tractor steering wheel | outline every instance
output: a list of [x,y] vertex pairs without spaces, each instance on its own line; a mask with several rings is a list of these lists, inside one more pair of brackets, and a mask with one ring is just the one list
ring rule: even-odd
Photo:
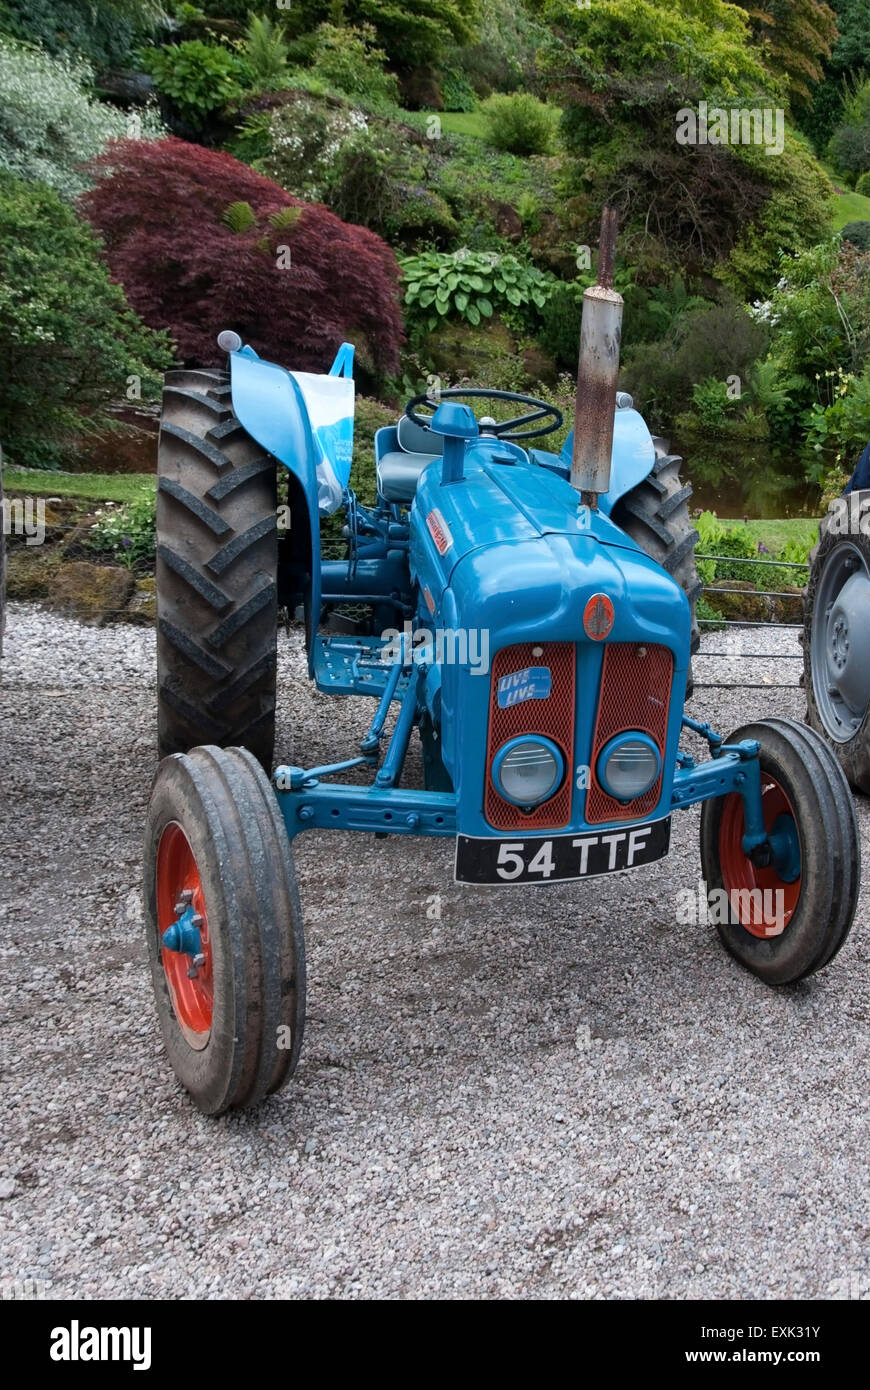
[[[562,413],[555,407],[537,398],[514,392],[483,388],[449,388],[438,392],[436,400],[425,393],[415,396],[406,404],[405,415],[420,428],[430,427],[433,415],[423,416],[417,414],[416,407],[426,405],[434,412],[441,401],[462,398],[486,398],[516,402],[533,408],[522,414],[503,422],[487,421],[480,433],[517,443],[546,435],[559,429],[563,422]],[[552,416],[551,422],[534,429],[518,432],[522,427]]]

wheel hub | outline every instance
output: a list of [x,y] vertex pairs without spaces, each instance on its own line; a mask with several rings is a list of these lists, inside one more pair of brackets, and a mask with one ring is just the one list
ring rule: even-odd
[[177,823],[167,825],[161,837],[157,858],[157,900],[162,962],[167,985],[178,1024],[191,1046],[200,1049],[208,1043],[213,1015],[213,980],[211,952],[202,886],[194,855],[186,836]]

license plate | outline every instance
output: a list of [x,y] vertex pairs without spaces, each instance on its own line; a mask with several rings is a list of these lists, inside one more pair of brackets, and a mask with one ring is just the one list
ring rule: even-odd
[[469,884],[498,885],[545,883],[588,878],[640,867],[655,861],[667,854],[670,840],[670,821],[669,817],[650,824],[600,832],[578,832],[548,837],[497,839],[458,835],[456,843],[455,880]]

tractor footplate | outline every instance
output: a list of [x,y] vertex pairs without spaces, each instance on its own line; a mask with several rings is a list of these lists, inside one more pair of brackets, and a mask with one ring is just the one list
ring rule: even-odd
[[[320,691],[342,694],[363,694],[378,697],[384,692],[394,665],[391,660],[383,660],[384,640],[376,636],[325,636],[317,635],[314,648],[315,681]],[[411,672],[403,671],[396,687],[395,698],[401,698],[408,686]]]

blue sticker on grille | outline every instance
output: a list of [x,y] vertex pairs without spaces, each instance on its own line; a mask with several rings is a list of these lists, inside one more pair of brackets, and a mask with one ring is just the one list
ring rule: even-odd
[[508,674],[499,679],[497,685],[498,707],[505,709],[529,700],[549,698],[552,686],[552,677],[550,669],[546,667],[532,667]]

